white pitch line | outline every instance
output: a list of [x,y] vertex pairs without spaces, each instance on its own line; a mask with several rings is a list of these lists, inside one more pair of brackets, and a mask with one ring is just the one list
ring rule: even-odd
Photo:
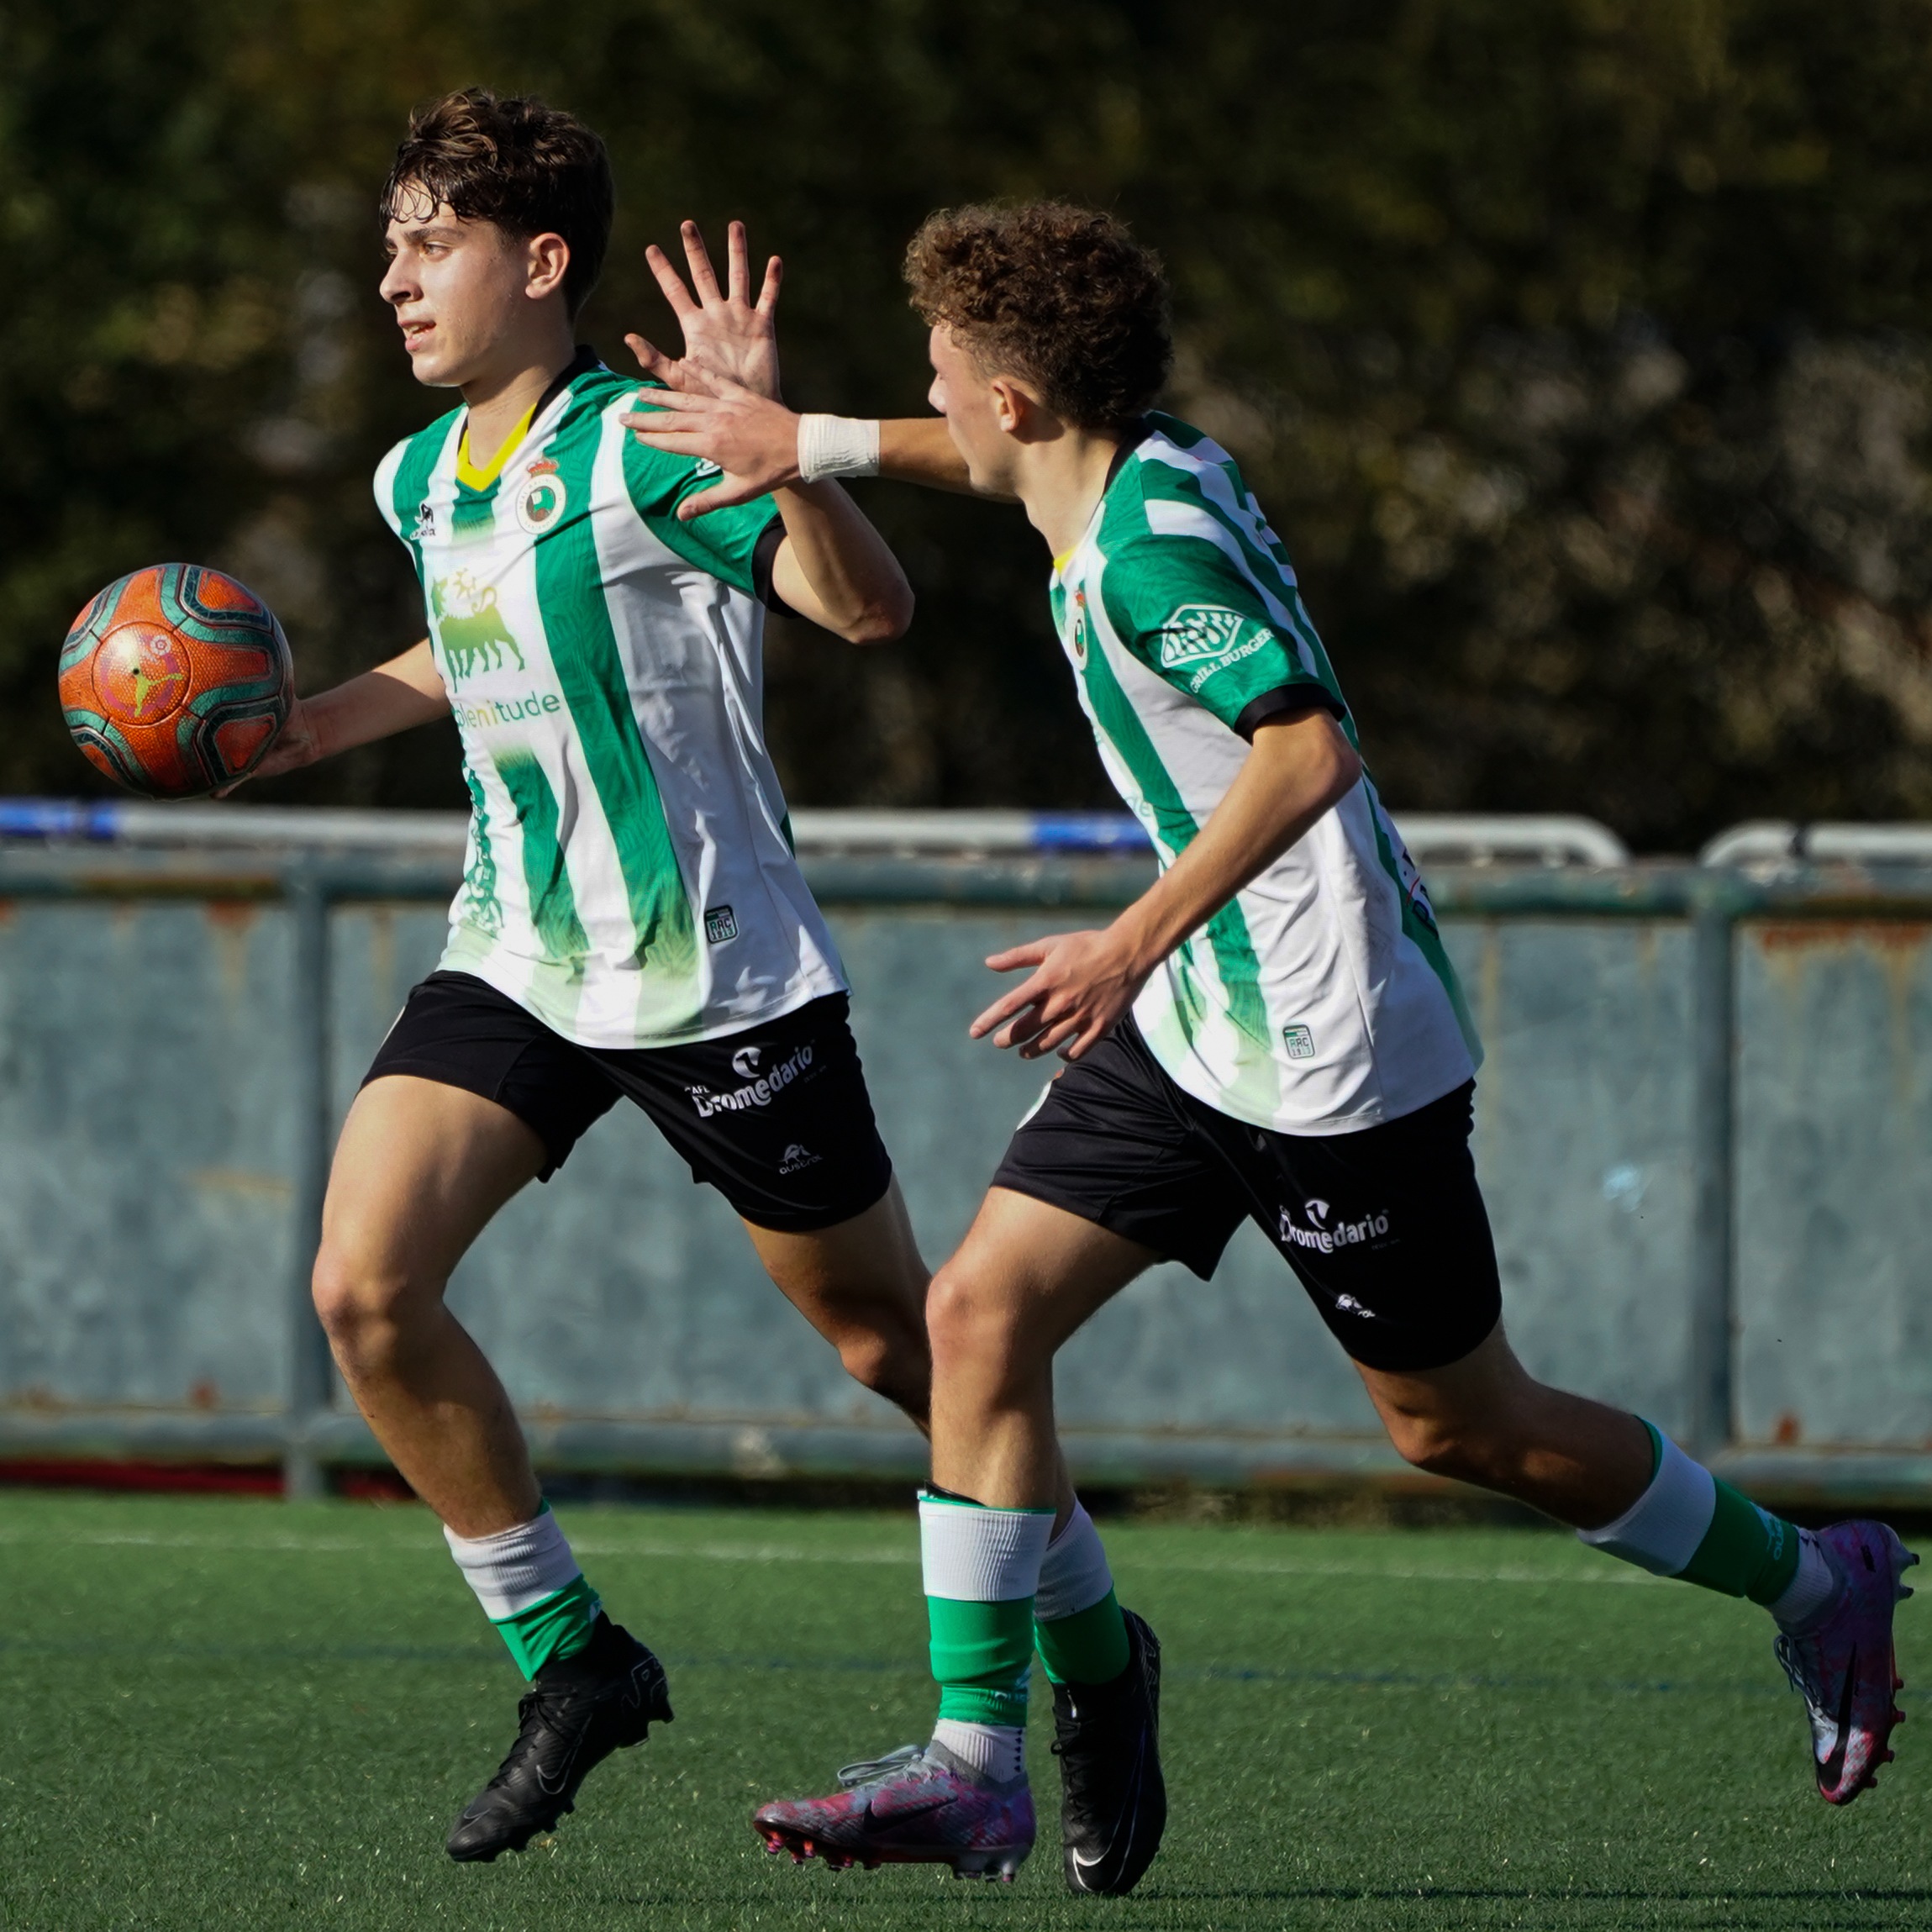
[[[1606,1563],[1602,1568],[1559,1572],[1521,1566],[1487,1568],[1287,1559],[1182,1559],[1131,1556],[1125,1561],[1130,1572],[1476,1584],[1661,1587],[1671,1581],[1631,1567]],[[226,1536],[189,1533],[82,1532],[51,1539],[29,1530],[0,1525],[0,1544],[204,1550],[242,1553],[442,1555],[436,1545],[293,1535]],[[598,1558],[750,1563],[915,1567],[920,1560],[915,1551],[871,1550],[821,1550],[771,1545],[640,1543],[592,1539],[575,1539],[572,1547],[580,1556]]]

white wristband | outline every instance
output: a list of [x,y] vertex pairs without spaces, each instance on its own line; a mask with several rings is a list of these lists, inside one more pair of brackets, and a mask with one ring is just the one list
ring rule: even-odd
[[800,416],[798,435],[798,455],[801,480],[808,482],[843,476],[876,476],[879,471],[881,429],[879,421],[808,413]]

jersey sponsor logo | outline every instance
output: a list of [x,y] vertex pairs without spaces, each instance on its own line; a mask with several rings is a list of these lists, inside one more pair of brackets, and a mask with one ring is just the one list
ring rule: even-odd
[[555,463],[545,458],[533,464],[515,498],[514,512],[519,525],[529,534],[540,536],[560,522],[567,503],[567,488]]
[[[1160,634],[1159,657],[1163,670],[1187,671],[1187,687],[1191,693],[1198,692],[1208,678],[1256,653],[1276,640],[1276,634],[1246,614],[1223,607],[1195,603],[1177,608]],[[1242,640],[1240,632],[1252,626],[1252,634]]]
[[705,935],[708,943],[714,945],[724,943],[736,938],[739,933],[733,908],[729,903],[708,909],[704,916]]
[[513,657],[519,671],[526,669],[524,655],[499,608],[495,585],[477,585],[467,571],[459,571],[446,577],[432,580],[430,587],[430,610],[452,682],[458,682],[479,672],[503,669]]
[[807,1043],[763,1074],[755,1071],[762,1064],[763,1049],[743,1048],[733,1056],[732,1066],[744,1084],[726,1092],[715,1092],[703,1084],[687,1085],[687,1091],[700,1119],[725,1111],[740,1111],[766,1107],[776,1095],[811,1068],[814,1057],[814,1046]]
[[517,722],[529,722],[545,714],[561,712],[561,699],[555,693],[540,693],[532,691],[520,699],[455,700],[451,707],[460,724],[469,729],[486,729]]
[[1316,1051],[1312,1029],[1303,1024],[1289,1024],[1282,1027],[1282,1033],[1287,1055],[1292,1060],[1306,1060],[1313,1058]]
[[791,1175],[822,1162],[822,1157],[799,1144],[792,1143],[786,1147],[777,1171],[782,1175]]
[[1279,1239],[1283,1242],[1327,1255],[1352,1245],[1376,1245],[1390,1232],[1390,1217],[1387,1210],[1372,1211],[1357,1221],[1331,1221],[1331,1203],[1317,1197],[1303,1202],[1304,1226],[1296,1221],[1292,1209],[1283,1205],[1278,1215]]

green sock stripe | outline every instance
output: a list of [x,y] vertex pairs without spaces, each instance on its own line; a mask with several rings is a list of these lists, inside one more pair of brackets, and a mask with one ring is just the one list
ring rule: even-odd
[[1802,1547],[1797,1526],[1752,1504],[1765,1524],[1769,1547],[1764,1561],[1744,1592],[1753,1602],[1761,1606],[1771,1604],[1782,1596],[1795,1578],[1802,1557]]
[[1646,1419],[1639,1418],[1646,1431],[1650,1442],[1652,1457],[1650,1479],[1654,1482],[1661,1465],[1663,1458],[1663,1440],[1658,1429]]
[[961,1686],[1008,1692],[1024,1682],[1030,1667],[1033,1639],[1032,1598],[994,1603],[974,1602],[928,1597],[932,1674],[942,1687]]
[[1003,1513],[1027,1515],[1055,1515],[1056,1505],[1025,1506],[989,1505],[956,1492],[921,1487],[916,1498],[920,1504],[982,1511],[998,1510]]
[[1681,1579],[1732,1597],[1746,1597],[1763,1605],[1782,1595],[1795,1575],[1801,1552],[1796,1528],[1765,1511],[1721,1479],[1714,1479],[1715,1504],[1711,1524],[1688,1564],[1679,1573]]
[[1028,1698],[1024,1692],[989,1690],[960,1685],[947,1685],[941,1689],[938,1714],[940,1719],[991,1725],[1024,1728],[1028,1720]]
[[1129,1652],[1124,1620],[1112,1588],[1098,1603],[1065,1618],[1035,1624],[1034,1637],[1043,1666],[1052,1683],[1104,1684],[1114,1681],[1127,1667]]
[[581,1572],[568,1585],[524,1611],[494,1624],[525,1679],[532,1679],[548,1661],[576,1655],[587,1645],[602,1606],[597,1595]]

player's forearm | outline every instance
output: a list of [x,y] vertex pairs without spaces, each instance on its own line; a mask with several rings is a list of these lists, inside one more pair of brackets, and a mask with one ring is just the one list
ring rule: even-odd
[[1148,892],[1115,921],[1115,930],[1129,947],[1136,966],[1150,972],[1192,934],[1200,929],[1245,886],[1301,839],[1360,780],[1361,759],[1325,711],[1258,726],[1252,748],[1240,771],[1199,834]]
[[884,419],[879,424],[879,475],[896,480],[960,493],[995,494],[975,491],[966,461],[957,450],[944,418],[935,417]]
[[331,689],[303,699],[303,709],[318,758],[333,755],[448,715],[448,699],[427,638],[397,657]]
[[811,620],[855,645],[887,642],[903,635],[911,621],[914,601],[910,585],[892,550],[841,487],[829,482],[789,486],[774,494],[787,534],[774,566],[774,587],[782,600]]

